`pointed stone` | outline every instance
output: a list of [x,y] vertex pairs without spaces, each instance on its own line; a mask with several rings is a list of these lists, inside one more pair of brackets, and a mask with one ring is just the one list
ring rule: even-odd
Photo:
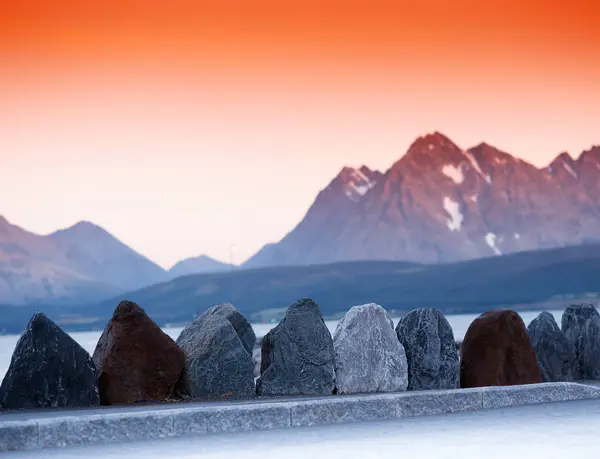
[[281,322],[273,329],[267,333],[263,339],[261,349],[261,375],[257,382],[257,394],[262,395],[328,395],[333,393],[335,376],[334,371],[333,344],[331,335],[323,320],[319,306],[313,301],[309,299],[303,299],[290,306]]
[[573,372],[575,353],[575,349],[573,345],[566,337],[559,327],[554,317],[551,313],[544,311],[537,316],[528,326],[528,332],[532,342],[540,368],[543,381],[548,382],[558,382],[560,381],[569,382],[574,380]]
[[600,315],[597,309],[591,304],[582,304],[568,306],[562,315],[562,331],[575,348],[574,378],[577,380],[596,380],[600,379]]
[[411,312],[399,320],[396,331],[399,340],[405,350],[408,363],[408,390],[452,389],[459,387],[459,367],[458,356],[452,328],[441,312],[431,308],[419,308]]
[[186,355],[186,362],[183,380],[183,392],[194,398],[213,399],[226,398],[249,398],[255,396],[255,391],[252,355],[248,353],[233,325],[224,315],[210,314],[201,316],[184,329],[177,340],[177,344],[183,349]]
[[117,307],[99,340],[93,356],[99,375],[99,386],[101,403],[106,405],[165,400],[171,397],[183,371],[185,359],[184,351],[149,318],[141,307],[131,301],[122,301]]
[[[256,342],[256,336],[251,325],[245,317],[235,306],[230,303],[223,303],[212,307],[196,318],[197,319],[193,322],[198,324],[209,317],[214,316],[222,317],[229,321],[234,328],[247,352],[252,355]],[[191,328],[186,327],[179,336],[178,341],[181,339],[186,339],[186,333],[196,333],[196,330]]]
[[336,392],[342,394],[384,392],[396,392],[406,390],[408,382],[408,367],[405,351],[394,330],[393,323],[387,312],[380,306],[375,303],[352,307],[338,324],[333,338],[336,379]]
[[51,320],[42,313],[36,313],[31,319],[16,345],[9,368],[0,387],[0,405],[7,409],[30,409],[34,408],[83,407],[96,405],[100,402],[96,378],[96,369],[91,357],[83,348]]

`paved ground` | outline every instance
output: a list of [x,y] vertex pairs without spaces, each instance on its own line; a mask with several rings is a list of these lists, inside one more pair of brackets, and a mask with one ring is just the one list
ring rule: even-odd
[[170,458],[229,459],[233,458],[332,459],[362,459],[392,457],[404,458],[517,459],[555,459],[596,457],[600,448],[600,400],[548,404],[413,418],[391,421],[284,430],[261,431],[241,434],[208,436],[193,438],[167,439],[148,442],[106,445],[83,448],[10,453],[3,454],[3,458],[39,459],[46,458]]

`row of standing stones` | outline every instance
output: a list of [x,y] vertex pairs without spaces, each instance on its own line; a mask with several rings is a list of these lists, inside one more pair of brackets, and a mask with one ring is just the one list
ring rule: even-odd
[[548,381],[600,380],[600,315],[593,305],[572,305],[565,310],[560,329],[551,314],[543,312],[527,327],[515,311],[501,309],[485,312],[471,323],[458,353],[450,324],[439,311],[429,308],[416,309],[400,319],[395,330],[391,318],[381,306],[373,304],[352,307],[340,322],[332,338],[316,302],[305,298],[290,306],[281,322],[264,337],[261,344],[260,377],[255,381],[252,354],[256,339],[253,329],[244,316],[230,303],[213,306],[185,328],[175,342],[156,325],[137,304],[127,301],[119,304],[99,340],[92,356],[42,313],[35,314],[17,343],[9,368],[0,388],[0,404],[5,410],[57,407],[77,407],[191,399],[202,400],[264,396],[348,394],[529,384]]

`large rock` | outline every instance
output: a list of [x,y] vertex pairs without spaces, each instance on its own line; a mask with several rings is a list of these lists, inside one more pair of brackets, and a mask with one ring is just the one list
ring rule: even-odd
[[471,323],[465,335],[461,348],[460,383],[463,388],[475,387],[516,385],[540,383],[542,379],[541,373],[532,343],[522,318],[514,311],[503,309],[497,309],[482,314]]
[[200,317],[184,329],[177,340],[177,344],[183,349],[186,355],[186,364],[183,379],[183,391],[194,398],[214,399],[224,397],[238,398],[251,397],[255,395],[255,391],[252,355],[248,353],[233,325],[226,317],[218,314],[209,314]]
[[567,338],[573,345],[575,349],[574,378],[577,380],[595,380],[600,379],[600,315],[595,307],[590,304],[583,304],[581,305],[572,305],[566,308],[562,317],[562,330]]
[[352,307],[338,324],[333,338],[334,354],[334,361],[337,393],[343,394],[379,392],[394,392],[406,390],[408,382],[408,366],[405,351],[398,339],[391,319],[385,310],[377,304],[368,304]]
[[124,301],[119,304],[99,340],[93,356],[98,371],[100,396],[101,403],[107,405],[132,403],[136,402],[165,400],[171,397],[184,368],[185,356],[183,350],[148,317],[143,309],[133,302]]
[[254,374],[255,378],[259,377],[260,375],[261,357],[261,350],[260,346],[255,346],[252,357],[254,366]]
[[257,381],[257,394],[262,395],[325,395],[333,393],[334,385],[333,344],[331,335],[324,322],[318,305],[310,299],[303,299],[290,306],[281,322],[264,336],[261,347],[261,375]]
[[445,317],[437,310],[429,308],[420,308],[412,311],[399,320],[396,331],[399,340],[405,350],[408,363],[408,390],[451,389],[459,387],[459,367],[458,356],[452,328]]
[[96,379],[96,368],[89,354],[76,342],[53,322],[42,313],[36,313],[31,319],[16,345],[9,368],[0,387],[0,405],[7,409],[62,407],[82,407],[96,405],[100,402]]
[[575,349],[573,345],[566,337],[559,327],[554,317],[551,313],[544,311],[531,321],[527,329],[534,349],[536,354],[538,364],[540,368],[543,381],[548,382],[567,381],[565,382],[574,381],[573,369],[575,353]]
[[[210,308],[198,317],[194,322],[198,322],[212,316],[217,316],[222,317],[228,320],[234,328],[247,352],[252,355],[256,342],[256,337],[251,325],[245,317],[230,303],[223,303]],[[188,333],[188,327],[181,332],[181,333],[178,339],[186,339],[185,333]],[[189,328],[189,331],[195,333],[194,329]]]

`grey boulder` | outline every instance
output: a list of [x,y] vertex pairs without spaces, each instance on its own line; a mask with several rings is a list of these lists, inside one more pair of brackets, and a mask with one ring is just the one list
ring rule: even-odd
[[412,311],[399,320],[396,330],[398,338],[405,350],[408,363],[408,390],[450,389],[459,388],[459,361],[452,329],[446,318],[437,310],[430,308],[420,308]]
[[290,306],[281,322],[264,336],[261,347],[261,375],[257,381],[257,394],[262,395],[327,395],[333,393],[335,376],[334,371],[333,344],[331,335],[323,320],[319,307],[315,302],[309,299],[303,299]]
[[[244,347],[248,353],[252,354],[256,343],[256,337],[251,325],[241,312],[230,303],[223,303],[214,306],[208,309],[194,321],[197,322],[204,320],[209,317],[214,316],[218,316],[226,319],[231,323],[239,337]],[[180,337],[185,337],[186,330],[184,329],[180,335]]]
[[260,346],[256,346],[253,351],[252,359],[253,359],[254,370],[254,374],[255,378],[260,376],[261,356],[261,350]]
[[209,315],[205,317],[200,317],[185,328],[177,339],[177,343],[183,350],[186,357],[184,370],[179,388],[180,392],[193,398],[207,399],[234,398],[246,398],[254,396],[254,382],[252,357],[246,350],[239,336],[231,322],[224,317],[217,315]]
[[600,315],[595,307],[590,304],[584,304],[580,305],[572,305],[566,308],[562,317],[562,330],[566,337],[573,345],[575,349],[575,354],[573,374],[575,380],[593,380],[600,379]]
[[574,346],[560,329],[554,317],[551,313],[544,311],[534,318],[528,327],[528,333],[531,339],[544,382],[554,382],[563,381],[568,382],[574,380],[573,369],[575,354],[575,350]]
[[382,392],[394,392],[406,390],[408,382],[408,369],[405,351],[394,330],[393,323],[387,312],[381,306],[372,303],[364,305],[352,307],[338,324],[333,338],[336,385],[337,393],[344,394]]
[[99,404],[99,393],[97,383],[97,372],[91,356],[76,342],[52,321],[41,313],[36,313],[31,319],[16,345],[9,368],[0,387],[0,405],[7,409],[22,409],[95,406]]

